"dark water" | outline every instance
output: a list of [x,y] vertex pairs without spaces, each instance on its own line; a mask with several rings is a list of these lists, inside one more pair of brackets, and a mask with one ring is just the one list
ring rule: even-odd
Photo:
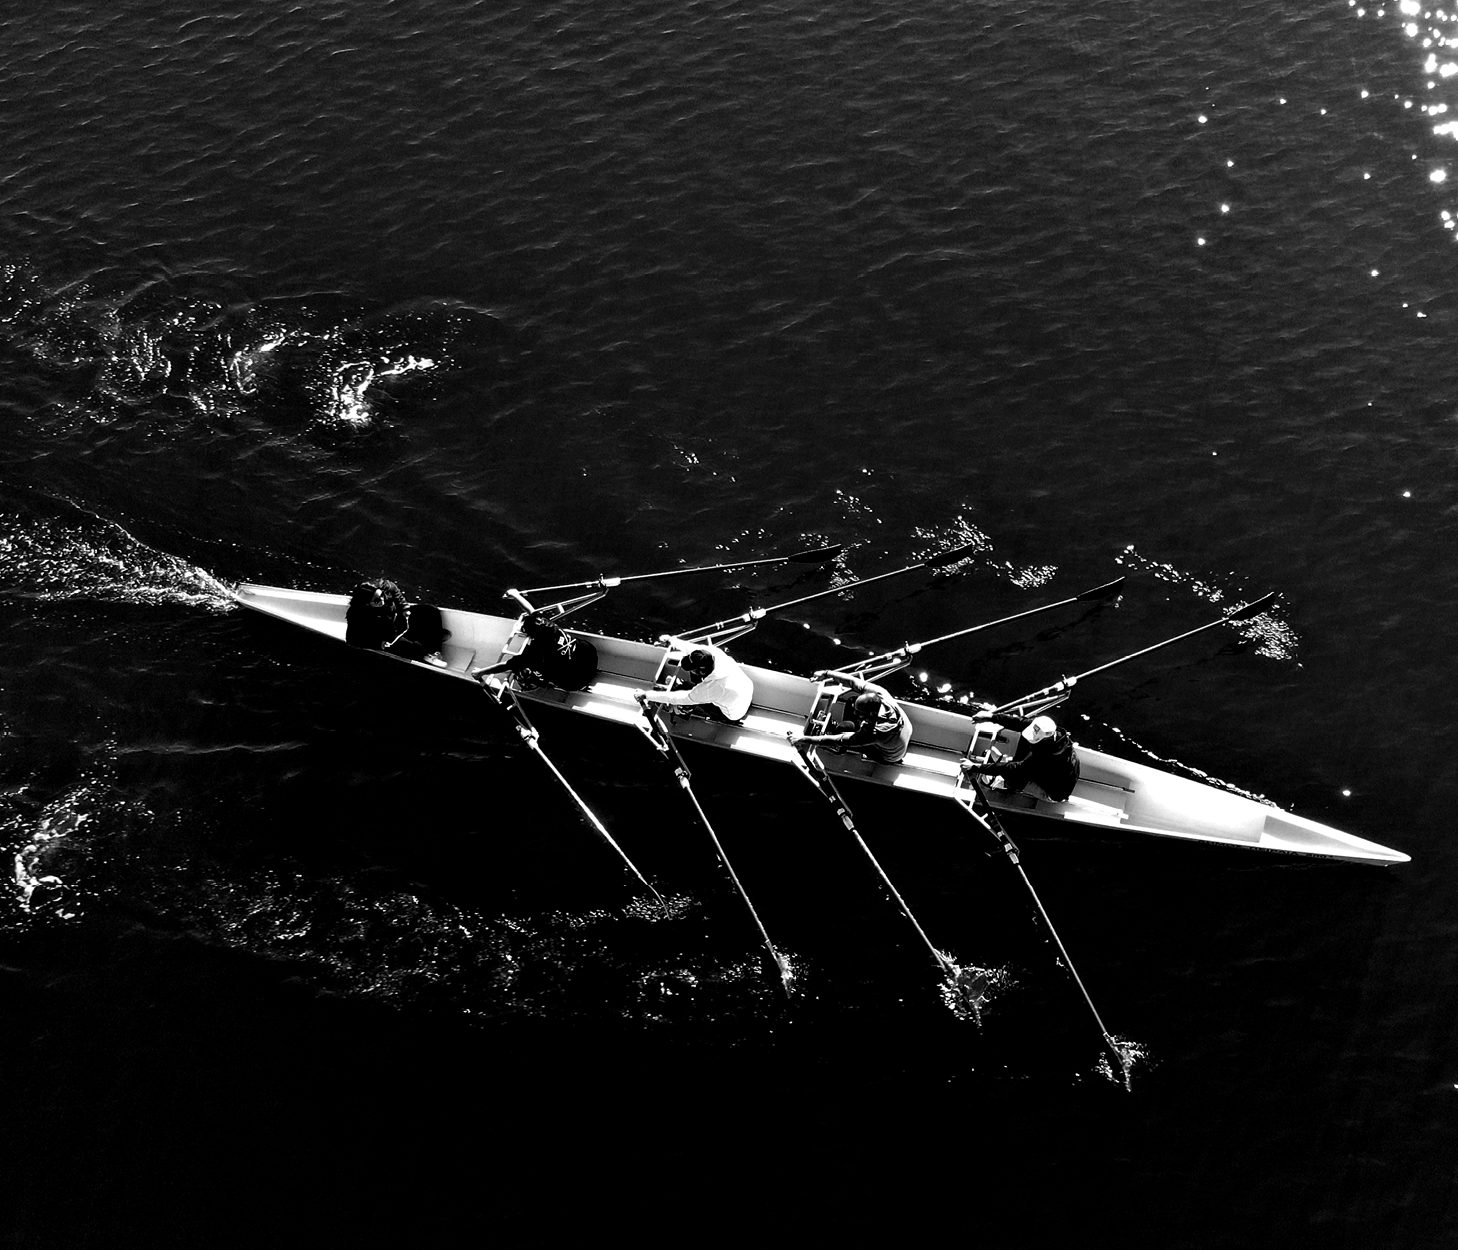
[[[0,551],[0,834],[16,873],[0,904],[9,1241],[14,1247],[243,1244],[561,1244],[588,1236],[662,1243],[789,1242],[1428,1247],[1453,1239],[1458,996],[1452,820],[1458,277],[1445,52],[1452,15],[1336,3],[490,4],[352,2],[304,6],[58,5],[0,19]],[[215,578],[337,589],[385,571],[415,596],[492,611],[503,588],[847,543],[843,572],[864,575],[975,538],[971,569],[819,603],[744,640],[739,655],[796,671],[992,618],[1129,573],[1119,605],[932,651],[899,691],[1015,694],[1176,633],[1270,589],[1280,604],[1260,636],[1198,639],[1083,685],[1070,708],[1081,740],[1227,783],[1412,854],[1391,872],[1020,828],[1026,866],[1108,1025],[1143,1051],[1129,1092],[1099,1072],[1100,1039],[1013,876],[930,799],[854,795],[863,828],[936,942],[1011,981],[976,1027],[943,1009],[932,964],[809,789],[765,764],[694,756],[695,782],[772,934],[802,971],[801,996],[784,1001],[686,803],[634,734],[543,717],[544,744],[673,904],[654,912],[478,698],[382,681],[367,664],[231,612]],[[805,570],[643,584],[593,609],[594,628],[649,637],[825,585]]]

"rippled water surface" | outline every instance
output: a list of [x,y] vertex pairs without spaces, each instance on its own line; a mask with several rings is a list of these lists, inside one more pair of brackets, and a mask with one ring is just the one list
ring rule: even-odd
[[[446,1235],[551,1246],[588,1235],[693,1244],[725,1237],[922,1244],[947,1232],[1012,1245],[1435,1247],[1454,1237],[1455,1003],[1454,537],[1458,298],[1458,17],[1414,3],[771,3],[349,3],[49,7],[0,20],[0,846],[14,871],[0,898],[12,1241],[16,1246],[433,1243]],[[383,572],[415,597],[493,612],[504,588],[743,559],[836,543],[838,562],[624,586],[590,612],[591,628],[646,638],[974,544],[967,561],[767,621],[736,653],[798,673],[1002,616],[1128,574],[1120,600],[930,649],[894,688],[925,701],[1011,696],[1181,632],[1272,590],[1276,605],[1246,630],[1208,634],[1082,684],[1066,711],[1080,741],[1265,799],[1412,854],[1392,871],[1019,827],[1024,863],[1107,1027],[1139,1055],[1127,1090],[1010,866],[924,795],[853,794],[861,829],[933,941],[976,982],[975,1010],[939,994],[939,969],[810,788],[761,762],[691,755],[695,787],[799,986],[787,1000],[684,797],[636,734],[541,714],[542,743],[665,897],[651,906],[479,694],[426,689],[232,609],[225,585],[244,580],[338,591]]]

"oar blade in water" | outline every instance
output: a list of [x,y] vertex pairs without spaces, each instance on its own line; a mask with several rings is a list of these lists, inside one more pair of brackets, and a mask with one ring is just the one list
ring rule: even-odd
[[843,550],[843,544],[836,545],[804,551],[784,558],[784,562],[811,564],[826,563],[836,558]]
[[1262,598],[1227,615],[1224,619],[1226,623],[1233,623],[1247,620],[1257,615],[1269,607],[1276,597],[1275,592],[1271,592]]
[[978,552],[979,544],[972,542],[928,558],[923,563],[926,567],[939,568],[970,557]]

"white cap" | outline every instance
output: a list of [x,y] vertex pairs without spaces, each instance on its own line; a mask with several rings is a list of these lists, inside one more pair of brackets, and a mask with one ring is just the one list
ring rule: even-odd
[[1056,733],[1056,723],[1048,716],[1038,716],[1031,721],[1022,732],[1022,737],[1031,744],[1035,744]]

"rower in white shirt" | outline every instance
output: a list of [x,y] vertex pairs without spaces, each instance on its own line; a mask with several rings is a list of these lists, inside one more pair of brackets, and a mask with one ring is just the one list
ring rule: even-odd
[[641,691],[635,696],[641,701],[674,706],[693,706],[701,708],[713,719],[734,724],[741,723],[748,712],[753,698],[753,681],[742,667],[720,648],[706,643],[689,643],[670,638],[670,657],[678,659],[683,681],[689,684],[680,689]]

